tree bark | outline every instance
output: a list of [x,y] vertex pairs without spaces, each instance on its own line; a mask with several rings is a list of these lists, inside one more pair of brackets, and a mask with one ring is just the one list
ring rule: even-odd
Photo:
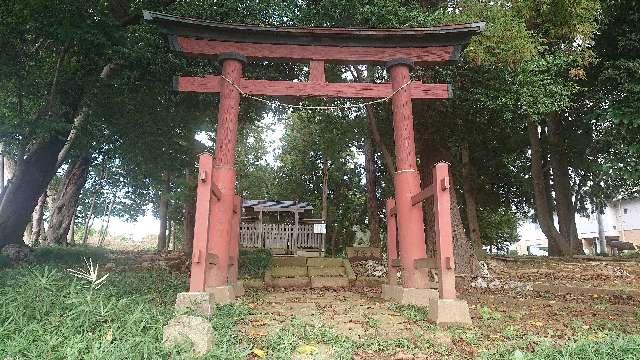
[[364,146],[365,164],[365,176],[367,196],[367,204],[370,234],[369,245],[372,247],[380,248],[381,244],[380,235],[379,215],[376,186],[376,180],[373,153],[370,138],[366,137]]
[[550,151],[550,156],[553,179],[553,187],[555,198],[557,217],[558,215],[558,227],[560,235],[569,242],[568,250],[570,252],[564,255],[583,255],[584,252],[581,241],[577,237],[575,213],[570,182],[570,177],[567,153],[562,138],[562,123],[560,114],[552,114],[548,122]]
[[607,255],[606,244],[605,228],[604,219],[603,212],[604,214],[604,209],[598,209],[596,214],[597,218],[598,230],[598,234],[597,249],[596,253],[602,256]]
[[168,251],[171,245],[171,243],[173,232],[172,222],[173,221],[169,220],[167,222],[167,236],[165,248],[165,249],[163,250]]
[[482,242],[480,234],[480,229],[477,211],[476,193],[473,183],[473,166],[470,157],[468,144],[464,144],[461,149],[462,170],[463,180],[463,192],[465,200],[465,206],[469,231],[469,235],[473,249],[478,255],[482,255]]
[[12,180],[5,190],[4,195],[0,201],[0,249],[8,244],[24,244],[23,237],[27,224],[40,196],[44,192],[55,173],[57,156],[65,143],[63,139],[52,134],[46,140],[34,143],[18,166]]
[[[4,192],[5,184],[5,172],[4,168],[5,168],[4,162],[5,157],[3,153],[0,153],[0,197],[3,192]],[[0,151],[2,150],[0,146]]]
[[534,194],[535,214],[541,229],[548,241],[549,256],[560,256],[569,252],[565,242],[561,235],[555,227],[552,208],[550,208],[549,200],[548,196],[549,192],[546,185],[543,164],[543,155],[537,123],[533,121],[529,121],[527,125],[528,135],[531,148],[531,168]]
[[44,235],[44,211],[46,206],[47,200],[47,191],[44,191],[42,195],[38,199],[36,207],[33,212],[32,217],[32,224],[31,241],[34,246],[38,245],[42,242]]
[[86,182],[91,160],[91,156],[87,154],[80,157],[79,159],[69,166],[58,191],[54,198],[54,203],[51,209],[51,214],[49,217],[47,233],[47,240],[49,244],[62,244],[66,243],[67,236],[77,207],[80,194]]
[[73,216],[72,216],[67,243],[71,245],[75,245],[76,244],[75,239],[75,220],[76,216],[75,212]]
[[382,153],[386,169],[390,177],[393,178],[395,171],[395,163],[393,157],[384,143],[378,129],[377,125],[377,121],[375,115],[371,106],[367,104],[366,109],[368,123],[368,127],[370,131],[372,139],[378,148]]
[[[195,203],[193,195],[188,191],[184,199],[184,236],[183,251],[186,255],[191,256],[193,247],[194,232],[195,220]],[[190,169],[186,169],[185,174],[187,186],[188,188],[193,180],[192,178]]]
[[158,237],[157,247],[157,251],[163,251],[166,249],[167,241],[167,225],[168,207],[169,185],[169,178],[167,174],[164,174],[162,180],[162,188],[160,196],[159,207],[159,213],[160,227]]

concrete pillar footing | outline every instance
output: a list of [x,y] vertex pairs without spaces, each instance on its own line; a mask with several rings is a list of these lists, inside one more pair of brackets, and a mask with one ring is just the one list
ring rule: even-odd
[[177,312],[186,311],[192,311],[200,315],[207,316],[211,315],[215,307],[216,302],[215,301],[212,294],[208,292],[183,292],[177,294],[175,309]]
[[205,290],[212,295],[212,298],[215,304],[224,304],[231,303],[235,299],[236,295],[236,287],[233,285],[226,285],[224,286],[213,287],[209,287]]
[[384,299],[394,301],[402,304],[409,305],[424,306],[426,307],[430,305],[430,301],[438,298],[438,293],[435,289],[417,288],[407,288],[397,285],[393,285],[383,284],[382,289],[382,295]]
[[465,300],[455,299],[440,299],[436,298],[429,301],[429,313],[428,317],[429,321],[433,322],[440,326],[457,325],[463,325],[468,326],[472,325],[468,304]]

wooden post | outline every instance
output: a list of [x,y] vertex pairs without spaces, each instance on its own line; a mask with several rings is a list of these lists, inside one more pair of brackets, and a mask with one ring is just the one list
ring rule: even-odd
[[202,154],[199,158],[199,167],[194,232],[191,272],[190,279],[190,292],[201,292],[205,291],[206,274],[210,265],[207,263],[208,257],[207,247],[209,235],[210,219],[209,215],[212,203],[212,177],[213,159],[210,154]]
[[262,246],[262,248],[266,248],[266,243],[263,232],[263,213],[262,209],[260,209],[259,213],[259,217],[258,236],[258,240],[259,242]]
[[234,198],[234,204],[233,221],[231,225],[230,250],[230,264],[229,268],[228,281],[230,284],[234,284],[238,282],[239,260],[240,238],[240,230],[242,203],[240,196],[236,195]]
[[293,250],[292,248],[294,255],[297,250],[298,245],[299,225],[299,214],[297,210],[294,210],[294,224],[293,243]]
[[[217,259],[214,265],[208,268],[206,287],[218,287],[227,285],[228,277],[230,250],[229,246],[232,238],[232,225],[235,196],[235,184],[236,176],[234,166],[236,148],[240,94],[234,86],[225,80],[221,87],[216,136],[216,142],[213,172],[213,180],[219,189],[220,197],[218,201],[214,201],[210,215],[212,224],[210,228],[210,239],[208,247],[208,251],[216,255]],[[241,55],[233,53],[220,54],[218,60],[222,67],[222,75],[234,83],[240,81],[242,77],[242,69],[246,59]]]
[[394,135],[397,170],[394,177],[395,193],[395,201],[403,282],[403,286],[407,288],[427,288],[427,282],[426,269],[415,269],[414,264],[416,259],[427,257],[424,230],[422,205],[412,205],[412,196],[420,192],[420,181],[416,163],[412,109],[412,100],[408,88],[404,85],[410,81],[410,70],[413,66],[412,62],[405,59],[396,59],[387,63],[387,69],[391,78],[392,88],[397,91],[392,100]]
[[395,202],[393,198],[389,198],[391,199],[387,199],[386,205],[387,223],[387,243],[388,265],[388,281],[389,285],[397,285],[397,272],[396,268],[394,264],[398,257],[397,246],[397,228],[396,215],[391,213],[395,206]]
[[453,245],[450,202],[450,189],[447,163],[438,163],[435,167],[433,173],[434,197],[435,230],[436,238],[437,258],[439,281],[439,294],[441,299],[456,299]]

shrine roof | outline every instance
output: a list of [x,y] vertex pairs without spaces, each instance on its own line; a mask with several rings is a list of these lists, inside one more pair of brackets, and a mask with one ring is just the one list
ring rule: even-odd
[[144,17],[145,21],[155,24],[168,36],[179,36],[221,41],[269,44],[300,45],[309,45],[390,48],[400,47],[407,48],[417,48],[439,46],[458,46],[462,48],[470,41],[471,37],[483,31],[485,26],[483,22],[463,24],[447,25],[422,28],[387,29],[350,28],[275,27],[223,24],[210,21],[176,16],[148,11],[144,11]]

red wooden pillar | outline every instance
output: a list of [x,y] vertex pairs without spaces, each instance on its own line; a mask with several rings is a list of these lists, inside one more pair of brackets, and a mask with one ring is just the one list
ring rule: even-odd
[[392,211],[395,207],[395,202],[393,198],[389,198],[386,203],[387,225],[387,243],[388,265],[388,281],[389,285],[397,285],[397,268],[394,263],[398,259],[397,244],[397,232],[396,213],[392,214]]
[[234,205],[232,226],[230,242],[230,259],[229,276],[228,281],[230,284],[234,284],[238,282],[239,255],[240,241],[240,227],[242,204],[242,200],[237,194],[234,198]]
[[[415,259],[426,258],[426,249],[422,208],[420,204],[413,206],[411,196],[420,192],[420,181],[417,169],[413,127],[412,104],[409,87],[405,86],[394,95],[392,100],[394,135],[397,170],[394,177],[396,210],[399,241],[400,259],[402,269],[403,287],[410,288],[427,288],[427,282],[426,270],[415,269]],[[413,66],[411,61],[404,59],[396,59],[387,63],[387,69],[390,75],[393,90],[395,91],[405,85],[410,79],[410,71]]]
[[[216,135],[215,156],[213,165],[213,178],[220,191],[220,198],[214,202],[210,216],[212,224],[210,232],[208,250],[218,256],[215,266],[209,267],[207,275],[207,287],[218,287],[227,285],[229,268],[230,244],[232,237],[232,226],[235,192],[235,186],[236,176],[234,166],[237,138],[238,121],[240,94],[234,86],[226,81],[222,81]],[[234,53],[220,54],[218,60],[222,67],[222,76],[237,84],[242,78],[243,64],[247,61],[242,55]]]
[[452,231],[450,201],[450,192],[448,168],[448,163],[438,163],[434,168],[433,174],[434,196],[434,206],[436,245],[438,257],[437,261],[439,274],[439,294],[441,299],[456,299]]
[[209,237],[210,217],[209,215],[213,199],[212,198],[212,177],[213,159],[210,154],[202,154],[199,158],[199,170],[197,191],[195,220],[190,283],[190,292],[201,292],[205,291],[207,268],[211,266],[209,263],[215,262],[212,256],[208,254],[207,247]]

